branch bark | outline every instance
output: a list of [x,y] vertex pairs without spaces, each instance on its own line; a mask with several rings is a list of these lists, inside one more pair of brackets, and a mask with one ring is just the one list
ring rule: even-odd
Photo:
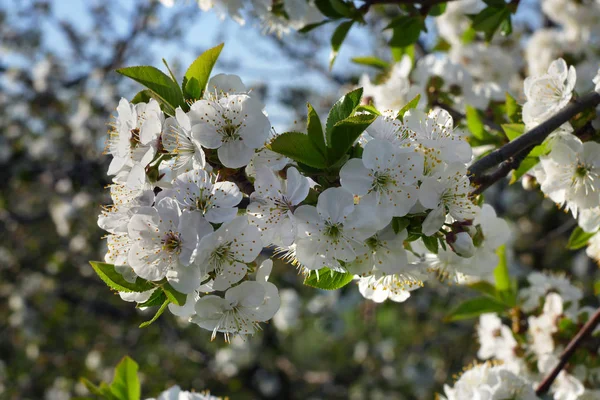
[[572,355],[581,344],[586,337],[588,337],[595,328],[600,322],[600,308],[595,313],[581,329],[567,346],[561,355],[558,363],[549,374],[545,377],[536,390],[538,396],[546,393],[560,372],[565,366]]
[[469,173],[476,181],[489,169],[506,161],[522,152],[525,149],[542,143],[549,134],[576,115],[586,109],[597,106],[600,102],[600,93],[592,92],[582,97],[569,105],[543,123],[477,161],[469,167]]

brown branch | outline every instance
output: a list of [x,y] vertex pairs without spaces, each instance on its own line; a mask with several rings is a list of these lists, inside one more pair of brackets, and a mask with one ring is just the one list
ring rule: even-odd
[[595,328],[600,322],[600,308],[594,314],[569,343],[561,355],[558,363],[549,374],[545,377],[536,390],[536,395],[541,395],[546,393],[558,375],[565,366],[572,355],[581,344],[586,337],[590,335]]
[[471,194],[473,196],[480,194],[492,185],[507,176],[510,171],[518,169],[521,163],[533,148],[533,144],[519,153],[515,156],[508,159],[500,164],[498,168],[493,172],[489,174],[483,175],[472,180],[475,183],[479,185]]
[[542,143],[548,135],[579,113],[589,108],[597,106],[600,102],[600,93],[592,92],[575,101],[547,120],[529,131],[477,161],[469,167],[469,173],[477,180],[487,170],[515,156],[525,149]]

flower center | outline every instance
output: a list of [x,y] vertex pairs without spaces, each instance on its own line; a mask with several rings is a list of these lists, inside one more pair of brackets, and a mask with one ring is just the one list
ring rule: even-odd
[[223,264],[232,260],[232,255],[230,251],[231,243],[225,243],[216,248],[212,253],[210,257],[210,262],[216,266],[217,273],[220,273],[219,269],[221,268]]
[[169,253],[178,253],[181,249],[182,241],[179,233],[171,231],[168,231],[163,238],[161,242],[163,246],[163,250]]
[[240,136],[238,132],[239,125],[234,125],[232,121],[228,120],[226,120],[226,122],[221,126],[220,130],[223,137],[223,142],[228,142],[240,139]]
[[140,130],[139,128],[135,128],[130,131],[131,135],[129,140],[130,142],[130,146],[133,150],[134,149],[140,144]]
[[374,177],[372,186],[371,191],[383,191],[389,184],[393,184],[394,182],[392,178],[385,172],[376,171],[374,174]]
[[324,233],[327,236],[331,237],[332,239],[336,239],[340,237],[342,232],[342,225],[338,223],[337,224],[333,224],[329,222],[326,222],[325,225],[326,225]]

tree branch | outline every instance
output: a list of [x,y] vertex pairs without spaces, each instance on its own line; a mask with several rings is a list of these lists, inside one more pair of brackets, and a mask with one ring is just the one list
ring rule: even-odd
[[549,374],[545,377],[536,390],[536,395],[541,395],[546,393],[560,372],[565,366],[572,355],[581,344],[585,338],[591,334],[591,333],[600,322],[600,308],[595,313],[575,336],[567,346],[561,355],[558,363]]
[[597,106],[600,102],[600,93],[592,92],[575,101],[547,120],[519,137],[477,161],[469,167],[469,173],[476,181],[487,170],[515,156],[525,149],[542,143],[547,136],[573,117],[586,109]]
[[471,180],[479,185],[471,194],[473,196],[480,194],[492,185],[505,177],[512,170],[516,170],[529,153],[535,146],[531,145],[514,156],[501,163],[495,171],[489,174],[483,175]]

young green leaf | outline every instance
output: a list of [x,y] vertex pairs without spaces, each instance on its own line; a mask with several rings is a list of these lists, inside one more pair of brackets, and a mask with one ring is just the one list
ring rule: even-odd
[[336,123],[349,117],[360,103],[362,96],[363,90],[361,87],[350,92],[343,96],[334,104],[329,112],[326,123],[326,131],[327,145],[331,148],[331,139],[330,134],[333,127]]
[[486,281],[480,281],[469,284],[468,283],[468,287],[481,293],[490,297],[495,298],[497,297],[497,291],[494,285]]
[[354,22],[353,20],[349,20],[341,23],[336,29],[332,35],[331,40],[331,50],[329,64],[329,69],[331,70],[336,59],[340,48]]
[[506,311],[509,307],[506,305],[496,300],[489,297],[480,297],[468,300],[460,304],[451,311],[444,319],[447,322],[462,320],[466,319],[475,318],[482,314],[487,313],[494,312],[498,313]]
[[87,379],[81,376],[80,381],[93,395],[100,396],[105,400],[120,400],[115,397],[111,391],[110,387],[104,382],[101,383],[100,386],[97,386]]
[[356,107],[355,111],[358,112],[366,112],[370,114],[376,115],[378,116],[382,114],[373,106],[371,105],[360,105]]
[[414,66],[415,58],[414,44],[410,44],[412,45],[401,47],[390,47],[391,54],[394,61],[396,62],[400,62],[405,55],[409,56]]
[[179,306],[185,305],[187,298],[186,294],[181,293],[174,289],[168,282],[164,282],[161,287],[168,300],[169,301]]
[[595,235],[595,232],[589,233],[584,231],[580,227],[576,227],[572,232],[568,241],[567,248],[571,250],[576,250],[586,246],[590,238]]
[[128,77],[147,87],[152,93],[174,109],[180,106],[187,106],[182,95],[181,89],[177,83],[173,81],[170,77],[155,67],[149,66],[137,66],[118,69],[117,72],[120,74]]
[[504,244],[496,249],[496,254],[498,255],[499,259],[498,263],[494,271],[494,275],[497,292],[506,291],[511,289],[511,284],[510,277],[508,269],[508,264],[506,258],[506,249]]
[[[224,45],[224,43],[222,43],[208,50],[203,53],[190,65],[185,74],[185,84],[183,87],[183,92],[187,99],[200,99],[202,96],[208,82],[212,70],[219,56]],[[191,88],[189,85],[193,78],[198,81]],[[198,93],[198,87],[200,90]]]
[[508,139],[512,141],[523,134],[525,130],[525,125],[523,124],[503,124],[501,125]]
[[416,108],[420,100],[421,96],[420,94],[416,94],[418,95],[409,102],[401,109],[400,110],[395,118],[402,121],[404,116],[406,112],[412,109]]
[[318,147],[311,140],[308,135],[300,132],[286,132],[274,138],[273,141],[269,144],[269,148],[273,151],[288,157],[296,161],[307,165],[310,167],[321,169],[327,167],[327,161],[324,155],[321,154]]
[[307,33],[315,29],[316,28],[326,24],[333,21],[334,20],[328,19],[315,23],[305,25],[305,26],[298,30],[298,32],[303,33]]
[[347,272],[345,273],[333,271],[328,268],[323,268],[319,270],[311,272],[311,274],[305,278],[304,285],[316,288],[328,290],[333,290],[338,289],[350,283],[353,279],[353,274]]
[[507,91],[506,93],[505,108],[506,114],[508,118],[511,123],[518,123],[521,119],[521,107],[511,95]]
[[148,326],[157,320],[162,314],[170,303],[170,302],[167,298],[158,310],[152,319],[148,321],[146,321],[139,325],[139,328],[144,328]]
[[433,16],[438,16],[442,15],[445,11],[447,6],[447,3],[439,3],[432,6],[428,14],[428,15]]
[[466,107],[466,118],[467,126],[469,130],[474,137],[478,139],[483,140],[485,136],[485,129],[481,118],[478,111],[474,108],[468,105]]
[[152,96],[152,92],[148,89],[144,89],[136,94],[130,103],[133,104],[143,103],[147,103],[153,98]]
[[141,392],[140,382],[137,374],[138,370],[138,364],[129,357],[126,356],[120,361],[115,370],[113,381],[110,385],[111,391],[118,400],[139,400]]
[[362,133],[377,117],[376,115],[368,114],[362,114],[347,118],[335,124],[331,131],[330,142],[328,140],[328,145],[331,143],[328,153],[328,161],[330,166],[336,164],[347,152],[351,148]]
[[343,1],[339,0],[315,0],[314,4],[319,10],[322,14],[330,18],[338,19],[347,16],[352,15],[348,13],[350,11],[347,5]]
[[509,184],[513,184],[516,182],[532,168],[539,163],[539,158],[535,157],[527,156],[521,163],[517,169],[513,171],[510,179]]
[[114,265],[101,262],[90,261],[90,263],[96,273],[109,287],[117,291],[124,292],[143,292],[151,289],[155,287],[152,283],[143,279],[138,277],[134,283],[131,283],[125,280],[121,274],[116,271]]
[[363,57],[355,57],[350,60],[357,64],[373,67],[380,70],[385,70],[390,68],[390,64],[387,62],[377,57],[373,56],[367,56]]
[[322,124],[318,115],[314,109],[311,104],[307,104],[308,109],[307,118],[307,133],[309,138],[315,145],[319,150],[321,154],[325,155],[327,151],[324,135],[322,128]]
[[437,237],[433,236],[427,236],[423,235],[422,238],[423,242],[428,250],[433,253],[436,254],[438,253],[438,245],[439,245]]
[[510,19],[510,11],[506,6],[506,2],[501,6],[489,6],[483,9],[482,11],[475,15],[469,15],[472,21],[472,28],[476,31],[484,32],[487,41],[489,42],[492,38],[495,32],[506,19]]

